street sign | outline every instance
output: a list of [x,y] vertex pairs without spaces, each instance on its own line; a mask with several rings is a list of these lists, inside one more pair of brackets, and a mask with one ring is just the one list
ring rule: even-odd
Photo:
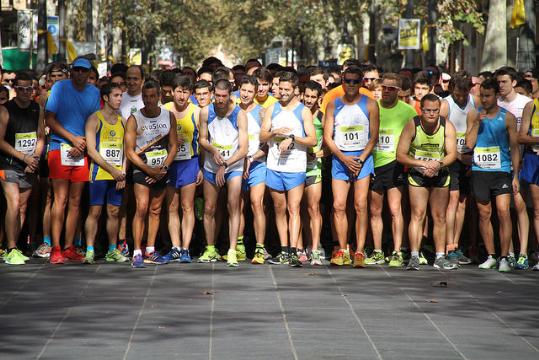
[[414,50],[420,49],[421,45],[420,38],[421,34],[420,23],[420,19],[404,19],[399,19],[398,42],[398,48],[402,50]]

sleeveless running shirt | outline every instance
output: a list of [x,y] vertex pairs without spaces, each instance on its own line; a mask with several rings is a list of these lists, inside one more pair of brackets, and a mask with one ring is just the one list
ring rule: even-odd
[[[415,129],[415,135],[410,147],[409,154],[417,160],[430,161],[430,160],[441,161],[445,156],[445,130],[446,122],[443,117],[439,117],[439,126],[435,133],[431,134],[427,134],[421,125],[420,116],[416,116],[414,119]],[[417,171],[421,173],[423,172],[421,168],[413,168]]]
[[[13,99],[4,104],[9,114],[9,118],[4,138],[6,142],[10,144],[16,150],[28,155],[34,154],[37,144],[37,134],[40,111],[39,105],[32,101],[27,108],[20,108]],[[22,161],[10,155],[0,152],[0,169],[7,170],[18,170],[23,171],[27,165]]]
[[[323,135],[322,119],[323,115],[319,110],[318,113],[313,118],[313,123],[317,140],[317,144],[315,146],[308,148],[308,152],[312,154],[316,154],[318,152],[322,149]],[[307,171],[316,169],[321,165],[322,161],[321,157],[307,160]]]
[[[260,142],[259,138],[262,121],[261,116],[261,110],[264,108],[260,105],[256,104],[254,108],[251,111],[247,112],[248,126],[248,137],[249,141],[248,156],[252,156],[259,150],[260,146]],[[261,162],[265,162],[265,158],[261,158],[256,161]]]
[[167,109],[160,108],[160,113],[157,117],[151,118],[144,116],[140,110],[137,110],[133,115],[137,123],[136,151],[139,152],[140,150],[160,137],[164,140],[144,150],[142,158],[149,167],[158,167],[163,164],[168,154],[167,148],[164,144],[170,131],[170,113]]
[[449,108],[448,118],[455,127],[456,133],[457,151],[462,154],[467,154],[473,152],[465,144],[465,138],[467,126],[467,115],[471,110],[475,109],[475,105],[474,100],[472,95],[469,95],[468,100],[465,107],[461,108],[454,100],[451,95],[444,99],[448,102]]
[[472,169],[474,171],[504,172],[511,173],[511,160],[508,133],[506,127],[506,118],[507,110],[500,108],[500,111],[492,118],[486,118],[482,119],[478,131],[476,144],[473,150],[474,151]]
[[[534,103],[529,131],[528,132],[529,135],[533,137],[539,137],[539,99],[534,99]],[[526,150],[529,151],[536,153],[534,154],[539,154],[539,145],[529,145],[531,146],[526,146]]]
[[[286,139],[286,135],[282,137],[275,137],[269,140],[268,145],[269,147],[267,159],[267,168],[274,171],[297,173],[302,173],[306,172],[307,155],[305,146],[292,142],[288,149],[281,152],[279,148],[280,142]],[[299,137],[304,137],[305,135],[302,113],[304,106],[301,102],[293,110],[284,109],[278,101],[274,106],[272,116],[271,125],[271,129],[287,127],[292,129],[288,135],[293,135]]]
[[[117,169],[121,170],[123,163],[123,156],[124,134],[125,130],[121,115],[118,115],[116,123],[114,125],[107,122],[102,113],[99,110],[96,114],[99,121],[99,127],[96,133],[96,149],[106,162],[112,165]],[[102,168],[92,160],[90,167],[90,171],[91,181],[98,180],[114,180],[111,174]]]
[[[218,149],[225,161],[231,158],[237,150],[239,146],[239,131],[237,123],[237,118],[241,108],[236,105],[231,113],[223,118],[219,117],[215,111],[214,104],[210,104],[208,107],[208,139],[212,146]],[[204,169],[212,173],[217,173],[219,167],[215,162],[212,155],[207,152],[204,161]],[[239,171],[243,170],[243,161],[238,161],[224,169],[226,174],[235,171]]]
[[336,146],[342,151],[360,151],[364,149],[368,142],[370,137],[369,116],[369,112],[367,108],[368,97],[362,95],[358,102],[354,104],[345,104],[342,97],[335,100],[334,121],[334,132],[333,136]]
[[[184,141],[182,145],[178,145],[175,161],[184,160],[188,160],[198,155],[198,148],[197,144],[198,138],[198,129],[196,125],[195,112],[198,106],[189,103],[184,116],[180,119],[176,118],[176,128],[178,139],[183,138]],[[166,104],[165,107],[168,111],[175,105],[172,102]]]

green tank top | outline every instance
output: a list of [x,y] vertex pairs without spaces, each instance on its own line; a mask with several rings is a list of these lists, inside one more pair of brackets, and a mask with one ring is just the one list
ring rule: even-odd
[[439,117],[439,126],[436,132],[430,135],[424,131],[421,125],[420,117],[417,115],[414,119],[416,133],[411,145],[409,154],[419,160],[436,160],[438,161],[443,159],[445,155],[445,120],[443,117]]
[[[315,130],[317,141],[316,145],[308,149],[309,154],[316,153],[321,150],[323,137],[323,129],[321,120],[323,115],[319,110],[317,114],[313,119],[313,123]],[[311,160],[308,157],[307,166],[307,176],[311,176],[309,174],[311,170],[317,170],[321,169],[321,158],[318,158]]]

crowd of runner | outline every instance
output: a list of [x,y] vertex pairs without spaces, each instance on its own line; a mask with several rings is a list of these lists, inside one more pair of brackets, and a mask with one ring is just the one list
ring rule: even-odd
[[[4,85],[0,86],[0,181],[5,199],[0,206],[3,219],[0,234],[3,262],[12,265],[26,264],[30,256],[45,258],[52,264],[62,264],[68,261],[95,264],[101,239],[108,239],[103,258],[108,262],[130,262],[134,269],[154,264],[226,261],[231,268],[248,259],[254,264],[325,265],[325,243],[330,265],[362,268],[373,264],[415,270],[429,263],[422,250],[433,239],[433,268],[451,270],[476,261],[481,269],[524,270],[534,264],[528,246],[530,225],[539,239],[539,71],[520,72],[508,66],[475,75],[462,71],[449,75],[434,67],[389,72],[350,58],[341,66],[328,69],[312,66],[295,69],[273,64],[263,67],[255,58],[229,69],[216,58],[207,58],[198,71],[190,67],[146,73],[142,66],[115,64],[109,76],[100,78],[90,60],[80,56],[72,64],[52,63],[41,77],[29,70],[3,75]],[[201,253],[191,254],[196,244],[203,248]],[[247,233],[254,234],[246,251]],[[532,226],[528,214],[528,207],[533,208]]]

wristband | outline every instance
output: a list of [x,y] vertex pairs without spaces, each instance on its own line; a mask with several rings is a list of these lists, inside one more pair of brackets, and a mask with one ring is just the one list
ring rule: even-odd
[[287,137],[293,140],[292,141],[293,143],[295,140],[295,135],[293,134],[291,134]]
[[226,161],[223,163],[223,166],[226,170],[228,167],[228,165]]

